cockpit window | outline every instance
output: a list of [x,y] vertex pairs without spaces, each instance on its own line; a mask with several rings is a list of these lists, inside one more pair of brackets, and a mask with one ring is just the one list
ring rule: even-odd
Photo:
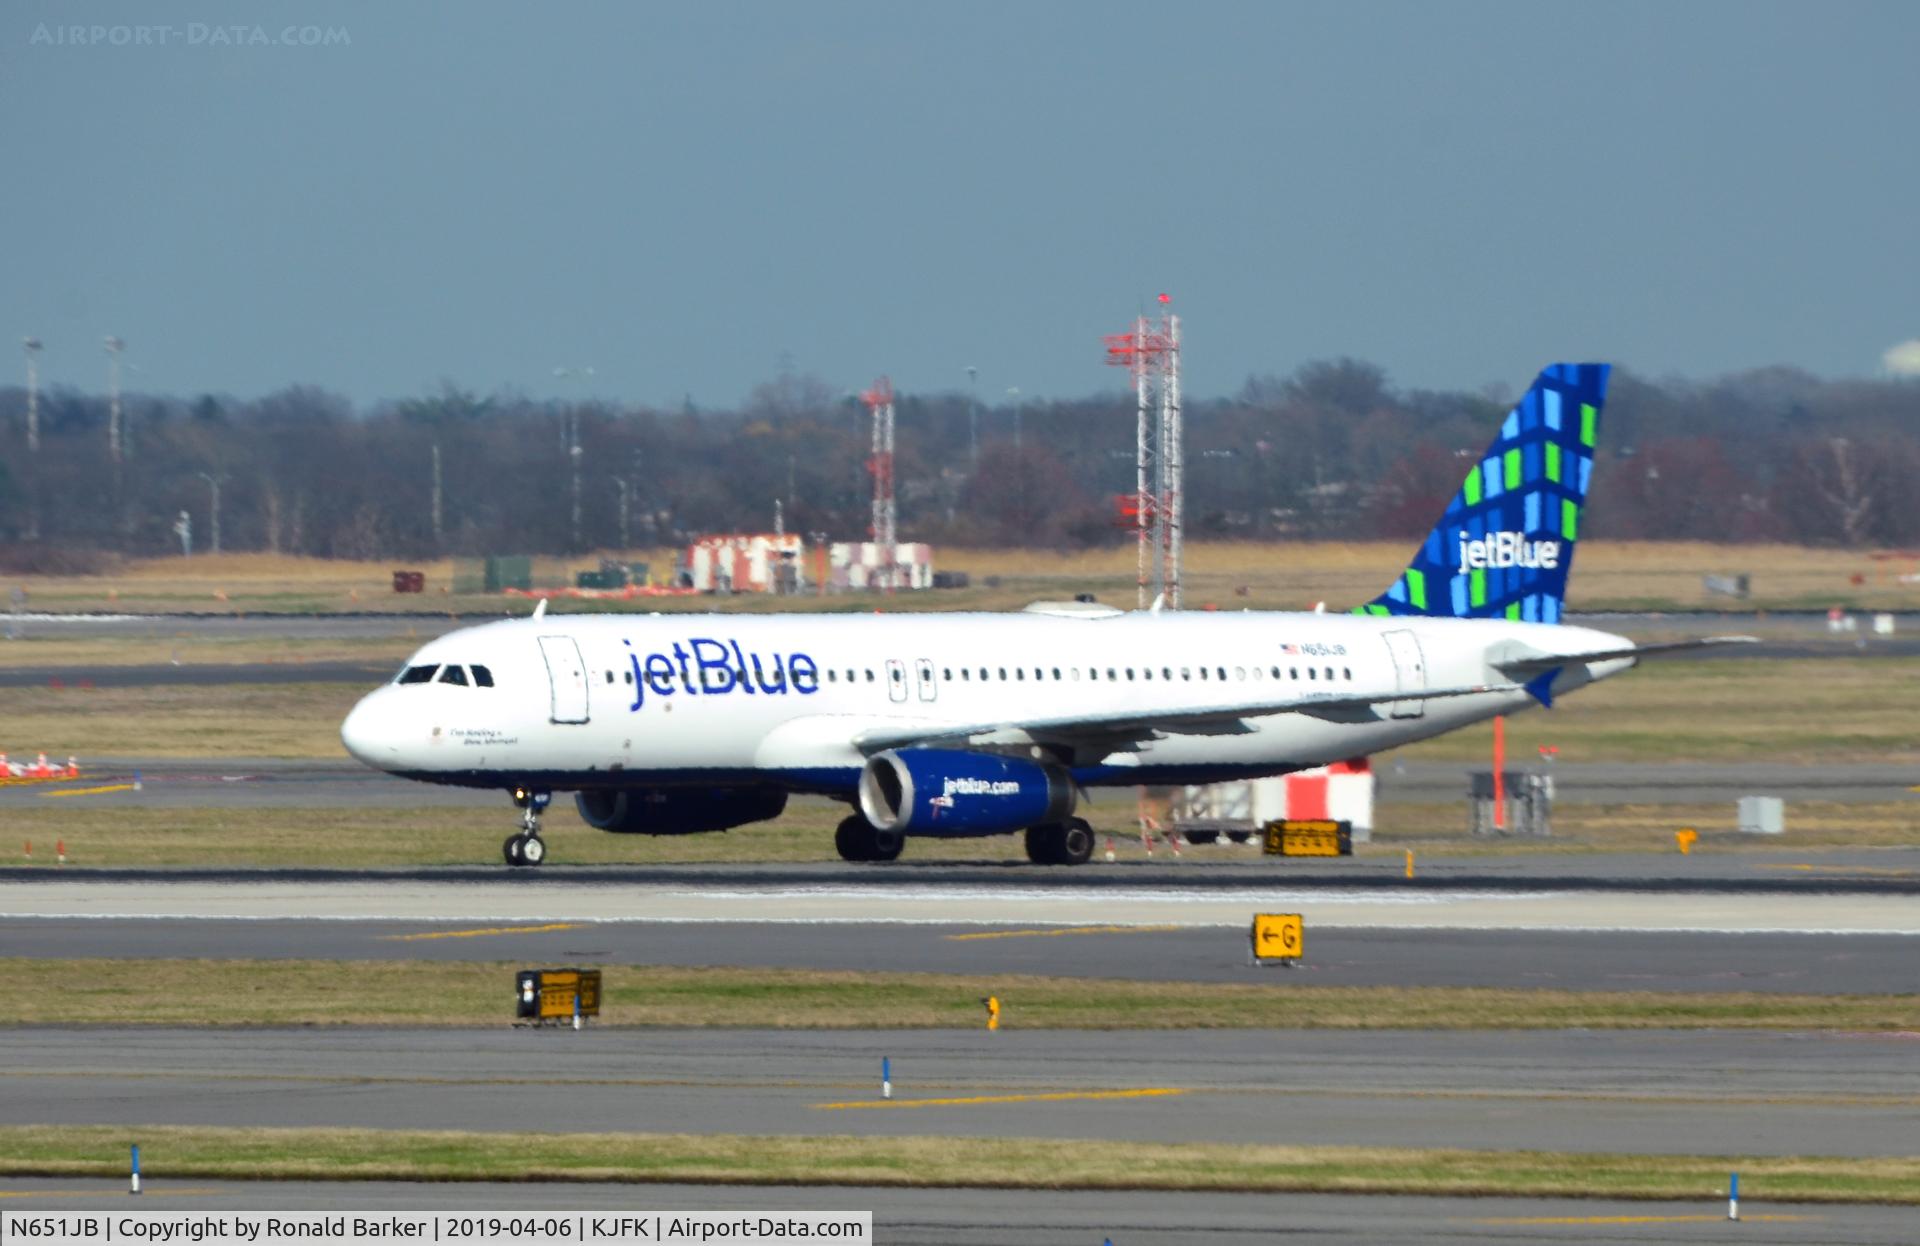
[[431,682],[435,674],[441,668],[436,664],[409,666],[401,672],[395,682],[399,684],[419,684]]
[[444,667],[438,682],[448,684],[466,686],[468,682],[464,668],[458,665],[450,664]]
[[470,668],[474,685],[481,687],[494,687],[493,677],[489,668],[482,665],[474,665]]

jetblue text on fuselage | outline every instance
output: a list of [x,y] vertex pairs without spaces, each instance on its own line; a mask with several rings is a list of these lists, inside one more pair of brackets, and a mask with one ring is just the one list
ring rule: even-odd
[[637,713],[645,705],[649,691],[660,698],[679,694],[691,696],[813,694],[819,690],[819,665],[806,653],[764,654],[744,650],[738,641],[700,637],[674,642],[668,651],[642,654],[625,640],[634,694],[630,710]]
[[1522,533],[1501,530],[1478,539],[1469,538],[1464,532],[1459,535],[1459,572],[1463,573],[1476,568],[1501,568],[1520,567],[1550,569],[1557,568],[1560,555],[1560,542],[1553,540],[1527,541]]

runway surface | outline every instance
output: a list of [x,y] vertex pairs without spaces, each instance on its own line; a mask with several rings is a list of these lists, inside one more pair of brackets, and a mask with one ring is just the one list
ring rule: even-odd
[[[503,794],[423,785],[377,772],[347,758],[302,760],[252,758],[182,759],[105,756],[80,759],[88,783],[142,776],[142,790],[91,795],[90,802],[133,807],[417,807],[455,805],[503,807]],[[1643,764],[1559,763],[1554,769],[1557,804],[1730,804],[1745,795],[1776,795],[1790,802],[1857,803],[1913,802],[1920,813],[1920,768],[1895,764],[1782,765],[1771,763],[1689,763]],[[1469,766],[1456,763],[1401,763],[1388,756],[1377,761],[1377,799],[1383,803],[1465,805]],[[10,802],[37,803],[56,787],[0,789],[0,809]],[[1464,830],[1464,825],[1450,825],[1440,830]],[[1095,814],[1108,802],[1096,801]]]
[[[1920,1040],[1913,1036],[1702,1032],[1145,1032],[509,1030],[500,1029],[66,1029],[0,1030],[0,1123],[404,1128],[503,1131],[909,1135],[1632,1152],[1642,1154],[1911,1156],[1920,1132]],[[890,1059],[895,1097],[879,1098],[881,1058]]]
[[1428,986],[1585,991],[1766,992],[1812,994],[1920,994],[1920,940],[1912,936],[1591,932],[1309,929],[1304,962],[1292,969],[1251,966],[1245,929],[1148,926],[1035,926],[606,922],[479,927],[394,921],[5,919],[0,919],[0,955],[46,960],[105,958],[398,960],[766,968],[1042,976],[1143,981],[1293,984],[1319,986]]
[[[1775,1204],[1747,1199],[1739,1226],[1726,1223],[1724,1203],[1706,1197],[1694,1202],[1397,1197],[1340,1195],[791,1187],[571,1184],[225,1182],[160,1179],[149,1180],[141,1211],[338,1211],[445,1210],[521,1213],[539,1210],[873,1210],[876,1246],[1095,1246],[1105,1239],[1121,1246],[1266,1246],[1277,1240],[1307,1244],[1368,1243],[1619,1241],[1651,1245],[1722,1241],[1906,1246],[1914,1240],[1912,1207]],[[123,1183],[91,1179],[0,1179],[0,1204],[13,1213],[125,1211],[128,1203]]]

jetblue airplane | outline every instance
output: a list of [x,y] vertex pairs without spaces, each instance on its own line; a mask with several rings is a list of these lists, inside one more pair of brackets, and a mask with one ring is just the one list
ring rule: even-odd
[[554,791],[573,791],[581,818],[604,831],[659,835],[714,831],[778,817],[792,792],[828,795],[853,807],[834,837],[846,861],[892,861],[908,836],[963,837],[1021,832],[1034,863],[1071,865],[1089,860],[1096,836],[1078,810],[1091,788],[1194,784],[1275,775],[1387,750],[1539,704],[1630,668],[1645,654],[1745,638],[1730,637],[1651,647],[1560,620],[1610,370],[1603,364],[1556,364],[1543,372],[1506,420],[1406,569],[1381,596],[1345,615],[1132,611],[1081,603],[1037,604],[1019,613],[551,616],[540,603],[531,617],[461,629],[422,646],[391,683],[366,695],[341,726],[346,749],[369,766],[419,781],[508,790],[524,815],[503,849],[509,865],[537,866],[547,855],[539,821]]

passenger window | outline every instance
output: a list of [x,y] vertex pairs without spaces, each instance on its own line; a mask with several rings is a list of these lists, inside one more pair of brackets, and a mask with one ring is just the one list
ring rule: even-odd
[[869,668],[865,671],[866,681],[870,683],[875,681],[875,675],[873,670]]
[[1183,681],[1191,681],[1191,668],[1181,668],[1181,677]]
[[1090,680],[1095,681],[1099,680],[1099,672],[1098,668],[1089,668],[1088,675]]
[[439,682],[452,685],[467,686],[468,682],[464,669],[460,665],[448,664],[443,670]]
[[1062,676],[1060,668],[1052,668],[1052,678],[1057,681],[1061,680]]
[[615,683],[615,674],[611,669],[605,672],[606,683],[611,684]]
[[1126,668],[1125,673],[1127,680],[1131,681],[1135,679],[1135,668]]
[[1316,678],[1316,671],[1312,668],[1308,668],[1308,677],[1311,681]]
[[1143,679],[1150,682],[1153,678],[1151,668],[1142,668],[1141,674]]
[[1004,681],[1007,677],[1006,668],[999,668],[999,678]]
[[904,674],[902,670],[898,668],[893,668],[890,673],[890,677],[894,683],[902,682],[904,678]]
[[1163,679],[1170,681],[1172,678],[1172,672],[1171,668],[1163,668]]
[[1298,668],[1289,668],[1289,678],[1296,681],[1299,677]]
[[1281,670],[1278,666],[1271,667],[1271,677],[1277,680],[1281,679]]
[[1015,668],[1015,678],[1020,681],[1024,681],[1024,668]]
[[1203,681],[1209,678],[1207,668],[1201,667],[1203,668],[1199,668],[1199,676]]
[[436,672],[441,668],[437,664],[411,666],[403,670],[396,680],[397,684],[421,684],[431,682]]
[[829,668],[827,671],[827,678],[830,683],[837,682],[837,671],[833,668]]
[[1324,669],[1325,678],[1330,681],[1334,678],[1334,673],[1333,668],[1329,667]]
[[1235,678],[1238,680],[1244,680],[1246,677],[1246,671],[1244,667],[1235,667]]
[[[487,666],[475,664],[470,669],[474,685],[480,687],[494,687],[494,680],[490,670]],[[627,681],[631,684],[631,673]]]
[[1081,678],[1081,673],[1080,668],[1074,667],[1076,668],[1070,668],[1070,672],[1072,680],[1077,681]]
[[1222,681],[1226,681],[1227,675],[1226,668],[1222,667],[1218,667],[1216,670],[1218,679]]
[[1343,678],[1348,681],[1352,681],[1352,673],[1350,668],[1343,668]]

